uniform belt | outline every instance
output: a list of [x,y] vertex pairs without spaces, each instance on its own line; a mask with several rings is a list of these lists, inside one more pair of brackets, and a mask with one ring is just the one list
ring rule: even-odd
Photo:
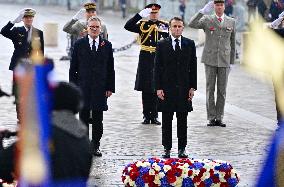
[[151,52],[151,53],[156,51],[156,47],[151,46],[141,45],[141,50],[144,51]]

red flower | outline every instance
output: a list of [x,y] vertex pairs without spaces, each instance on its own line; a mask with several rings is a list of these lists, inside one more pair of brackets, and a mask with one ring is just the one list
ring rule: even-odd
[[174,183],[176,181],[176,177],[173,175],[167,175],[167,179],[169,183]]
[[133,181],[135,181],[139,175],[139,172],[134,170],[131,170],[129,174],[130,179]]
[[197,176],[196,175],[193,179],[194,184],[195,183],[197,183],[201,182],[201,178]]
[[209,29],[211,31],[215,31],[215,29],[212,25]]
[[190,170],[188,172],[188,176],[192,176],[193,172],[194,171]]
[[149,175],[149,173],[145,173],[142,177],[145,183],[150,183],[154,181],[155,179],[155,175]]
[[203,181],[199,183],[201,184],[198,185],[198,187],[206,187],[205,183]]
[[228,183],[224,182],[223,181],[220,185],[220,187],[229,187]]
[[123,184],[126,178],[126,176],[123,176],[121,177],[123,182]]
[[101,47],[105,45],[105,42],[103,40],[100,45]]

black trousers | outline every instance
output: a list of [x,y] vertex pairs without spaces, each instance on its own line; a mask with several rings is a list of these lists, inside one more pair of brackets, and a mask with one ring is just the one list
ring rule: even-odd
[[[172,147],[172,124],[173,116],[174,112],[162,112],[162,144],[164,147],[164,149],[170,150]],[[177,124],[177,129],[178,145],[178,149],[185,149],[185,148],[187,144],[187,118],[188,112],[176,112]]]
[[13,72],[12,88],[12,95],[16,96],[15,97],[15,102],[14,102],[16,105],[16,109],[17,119],[19,122],[20,118],[20,111],[19,102],[20,104],[19,97],[19,87],[16,80],[16,76],[14,71]]
[[[103,111],[95,111],[87,109],[83,109],[79,112],[79,116],[80,120],[82,120],[86,126],[88,130],[87,132],[88,134],[86,135],[89,135],[89,123],[92,124],[92,145],[94,149],[95,149],[99,148],[100,144],[100,139],[102,138],[103,132]],[[90,120],[90,115],[92,113],[91,123],[89,120]]]
[[150,93],[142,91],[142,98],[143,110],[143,114],[145,119],[150,119],[158,118],[157,105],[157,97],[156,93]]
[[281,112],[279,106],[280,108],[278,101],[279,94],[277,91],[276,93],[275,86],[274,84],[275,99],[276,106],[277,118],[278,123],[276,124],[280,125],[282,120],[284,120]]

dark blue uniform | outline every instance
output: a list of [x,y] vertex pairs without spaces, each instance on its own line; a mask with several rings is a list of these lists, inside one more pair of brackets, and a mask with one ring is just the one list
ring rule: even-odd
[[[13,56],[12,56],[10,64],[9,69],[13,71],[17,64],[20,58],[29,58],[31,54],[32,49],[31,42],[28,42],[27,37],[28,39],[28,33],[25,28],[24,26],[20,27],[14,27],[13,28],[14,24],[10,22],[7,25],[2,28],[1,33],[4,37],[11,39],[14,45],[14,49]],[[40,40],[42,55],[44,52],[44,44],[43,33],[40,29],[32,28],[32,37],[31,41],[36,40]]]
[[135,90],[142,91],[143,113],[145,119],[150,119],[152,120],[158,117],[157,108],[156,109],[157,101],[157,97],[153,85],[153,71],[155,54],[157,42],[163,38],[167,38],[169,36],[168,32],[168,23],[164,21],[159,20],[155,21],[147,20],[141,20],[142,18],[138,13],[134,17],[127,21],[124,27],[127,30],[131,32],[138,33],[141,47],[138,66],[137,70],[135,86]]

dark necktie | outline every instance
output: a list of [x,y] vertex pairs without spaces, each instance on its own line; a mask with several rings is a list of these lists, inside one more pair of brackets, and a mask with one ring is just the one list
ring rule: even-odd
[[177,39],[175,39],[175,44],[176,42],[175,47],[175,51],[180,51],[181,49],[180,50],[179,40]]
[[94,44],[96,44],[95,40],[93,40],[92,49],[93,52],[96,52],[96,45]]

